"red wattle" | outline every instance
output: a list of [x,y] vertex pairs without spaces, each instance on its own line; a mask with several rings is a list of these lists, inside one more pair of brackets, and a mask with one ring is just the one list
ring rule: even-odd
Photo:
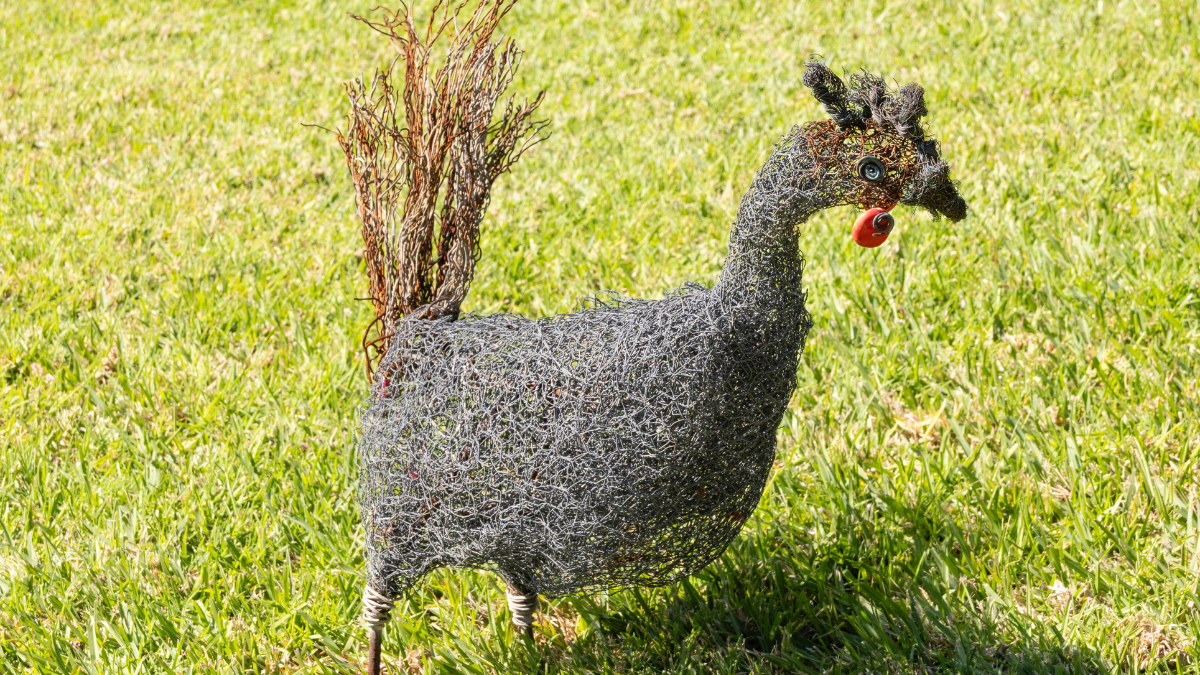
[[[861,214],[855,222],[852,231],[852,236],[855,242],[861,246],[869,248],[877,247],[886,241],[891,232],[890,215],[884,208],[872,208]],[[880,219],[880,223],[877,227],[876,220],[882,214],[887,214],[886,218]],[[885,228],[883,221],[888,221]]]

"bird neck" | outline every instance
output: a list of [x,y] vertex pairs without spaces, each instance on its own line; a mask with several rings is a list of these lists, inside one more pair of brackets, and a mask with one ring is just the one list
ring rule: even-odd
[[817,212],[831,205],[822,203],[825,194],[813,174],[814,161],[802,134],[797,129],[778,144],[770,157],[757,172],[751,186],[742,199],[730,236],[728,254],[716,289],[732,303],[769,306],[788,301],[803,303],[801,284],[803,262],[798,243],[798,227]]

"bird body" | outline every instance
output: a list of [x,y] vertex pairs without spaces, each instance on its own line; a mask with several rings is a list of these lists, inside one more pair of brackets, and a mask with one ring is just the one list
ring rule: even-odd
[[363,419],[364,494],[371,494],[372,572],[388,580],[391,595],[442,565],[499,569],[515,586],[551,596],[597,588],[663,584],[697,571],[722,552],[757,505],[775,456],[776,430],[794,386],[798,357],[810,323],[799,288],[766,321],[756,307],[731,300],[723,291],[692,284],[657,300],[598,299],[579,312],[535,320],[510,315],[464,316],[456,321],[412,321],[402,324]]

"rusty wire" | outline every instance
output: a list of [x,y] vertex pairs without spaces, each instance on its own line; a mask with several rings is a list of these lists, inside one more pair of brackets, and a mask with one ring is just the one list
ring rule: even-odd
[[[437,3],[425,21],[418,21],[413,7],[407,4],[377,20],[354,17],[388,38],[398,51],[398,60],[368,81],[357,79],[346,87],[350,109],[345,130],[337,133],[352,179],[365,247],[365,259],[375,317],[364,332],[363,345],[368,377],[388,347],[397,322],[416,313],[422,318],[455,317],[469,288],[479,256],[480,228],[495,180],[510,169],[526,150],[541,140],[546,123],[531,119],[544,95],[519,103],[510,95],[497,116],[497,108],[520,63],[521,53],[510,39],[493,39],[499,21],[511,10],[516,0],[487,0],[478,4],[465,23],[460,16],[468,3]],[[448,40],[444,56],[435,70],[436,43]],[[394,67],[400,66],[403,85],[396,91]]]

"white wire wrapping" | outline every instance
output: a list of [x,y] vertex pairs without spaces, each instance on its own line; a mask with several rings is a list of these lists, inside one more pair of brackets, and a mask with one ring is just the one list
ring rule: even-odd
[[510,586],[506,590],[507,601],[512,617],[513,624],[520,628],[532,627],[533,621],[533,616],[538,607],[538,594],[531,592],[526,594]]
[[373,629],[380,629],[390,621],[390,613],[394,605],[394,601],[376,590],[369,582],[365,587],[363,597],[363,605],[362,622],[365,627]]

